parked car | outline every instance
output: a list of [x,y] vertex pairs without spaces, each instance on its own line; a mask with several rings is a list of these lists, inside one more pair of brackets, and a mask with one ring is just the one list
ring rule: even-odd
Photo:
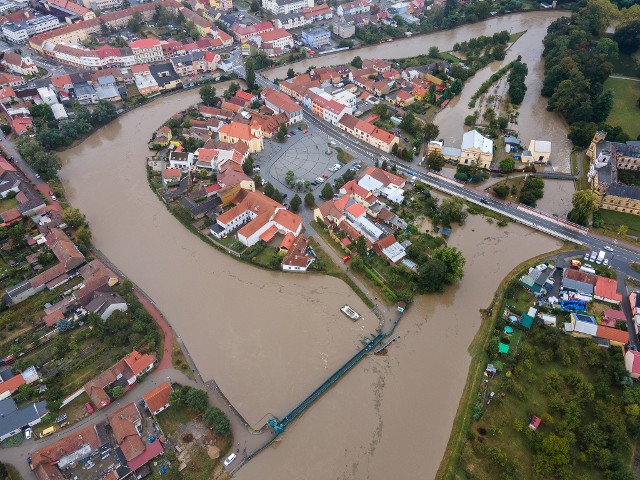
[[66,420],[67,420],[68,417],[67,414],[63,414],[63,415],[58,416],[55,420],[56,423],[60,423]]
[[609,259],[607,258],[606,257],[603,261],[603,265],[606,266],[610,265],[609,264]]
[[55,195],[51,195],[52,202],[53,201],[57,201],[57,199]]
[[28,428],[24,430],[24,436],[26,440],[30,440],[32,437],[32,429],[30,428]]
[[349,255],[345,255],[347,256],[344,256],[342,260],[343,260],[344,263],[348,262],[351,258],[351,256]]
[[85,407],[86,411],[90,414],[94,413],[94,410],[92,406],[88,401],[85,405]]
[[225,460],[224,462],[224,466],[226,467],[230,465],[235,459],[236,458],[236,454],[235,453],[231,453]]
[[304,134],[307,134],[309,132],[308,129],[306,129],[302,130],[303,135]]
[[328,174],[322,174],[322,176],[325,180],[326,179],[328,178]]
[[613,252],[613,248],[608,245],[606,245],[605,244],[604,249],[610,252]]

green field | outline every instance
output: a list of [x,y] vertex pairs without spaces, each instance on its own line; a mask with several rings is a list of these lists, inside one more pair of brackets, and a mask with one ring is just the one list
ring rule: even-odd
[[604,89],[612,89],[614,92],[614,104],[613,108],[606,122],[614,126],[620,126],[632,139],[636,139],[640,134],[640,108],[638,108],[637,102],[640,97],[640,80],[636,81],[616,78],[608,78],[604,85]]
[[636,237],[640,236],[640,216],[609,210],[601,209],[599,212],[605,224],[605,227],[615,232],[621,225],[625,225],[628,227],[628,231],[627,235]]

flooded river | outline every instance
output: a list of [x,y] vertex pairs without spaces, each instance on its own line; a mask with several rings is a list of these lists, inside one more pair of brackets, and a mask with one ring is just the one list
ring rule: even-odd
[[[261,425],[268,413],[283,415],[360,346],[360,339],[372,331],[378,322],[369,314],[356,325],[337,312],[344,302],[365,313],[366,308],[344,283],[329,277],[266,272],[235,261],[195,237],[173,218],[148,187],[144,163],[150,134],[172,114],[197,101],[197,92],[185,92],[161,99],[125,115],[63,155],[64,166],[60,174],[71,203],[85,212],[92,228],[96,247],[154,299],[186,344],[205,380],[213,378],[250,424]],[[513,224],[502,230],[479,217],[471,217],[450,242],[462,249],[468,259],[464,281],[443,295],[418,299],[399,325],[400,341],[392,345],[388,356],[368,357],[288,429],[279,446],[266,450],[239,472],[238,479],[297,478],[433,478],[445,447],[469,367],[468,347],[480,323],[479,309],[487,306],[499,281],[513,266],[527,257],[558,247],[557,241]],[[529,23],[526,15],[498,19],[435,36],[450,39],[475,36]],[[548,23],[556,13],[531,13],[531,23]],[[428,50],[431,37],[420,37],[420,49]],[[395,44],[382,45],[386,57]]]

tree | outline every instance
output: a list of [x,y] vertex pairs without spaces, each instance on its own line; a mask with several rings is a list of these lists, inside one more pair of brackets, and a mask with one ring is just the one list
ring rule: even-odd
[[31,159],[25,158],[32,168],[34,168],[43,178],[48,180],[55,178],[60,167],[60,161],[58,157],[55,153],[51,152],[40,151],[34,155]]
[[289,68],[287,72],[287,78],[290,79],[294,78],[295,76],[295,72],[293,68]]
[[195,388],[190,387],[187,392],[186,397],[186,405],[192,410],[199,412],[204,412],[208,407],[208,396],[206,391]]
[[425,293],[442,292],[446,284],[447,266],[440,259],[430,259],[421,269],[418,278],[417,284],[420,291]]
[[623,224],[618,228],[617,235],[620,237],[625,237],[628,231],[628,226]]
[[429,48],[428,52],[428,56],[435,59],[439,57],[440,53],[439,49],[437,46],[433,46]]
[[109,393],[110,397],[114,398],[118,398],[125,394],[125,390],[124,392],[124,387],[120,386],[115,386],[109,390]]
[[509,195],[510,189],[506,184],[501,184],[493,187],[492,189],[496,196],[500,198],[505,198]]
[[62,218],[63,222],[73,228],[77,228],[82,226],[86,224],[86,216],[77,208],[70,207],[65,209]]
[[76,230],[76,237],[79,242],[83,245],[88,248],[90,246],[91,242],[92,234],[91,230],[87,227],[86,226],[82,226]]
[[315,203],[315,198],[313,194],[314,193],[309,192],[305,195],[304,202],[305,206],[309,208],[313,207]]
[[432,140],[436,138],[439,134],[439,127],[433,123],[429,123],[431,122],[425,124],[422,130],[424,137],[424,138],[427,143]]
[[321,192],[321,197],[326,200],[328,200],[332,198],[334,194],[333,188],[332,188],[331,184],[327,183],[326,183],[322,189]]
[[398,126],[401,129],[412,135],[416,133],[416,121],[415,116],[411,111],[407,112]]
[[598,208],[598,197],[589,190],[579,190],[574,193],[572,199],[572,209],[567,216],[568,220],[579,225],[588,226],[593,214]]
[[242,165],[243,172],[247,175],[251,174],[253,172],[254,164],[253,158],[250,155],[244,162]]
[[363,64],[362,60],[360,56],[355,56],[352,60],[350,64],[352,66],[358,69],[361,69]]
[[209,407],[204,413],[203,417],[204,419],[212,430],[219,435],[228,435],[231,431],[230,421],[223,411],[216,407]]
[[573,442],[567,437],[560,437],[552,433],[542,439],[537,450],[534,462],[534,469],[536,474],[542,477],[546,477],[554,475],[562,467],[568,465],[571,459],[571,446]]
[[465,210],[465,204],[463,199],[459,197],[448,197],[442,201],[439,211],[440,219],[444,225],[449,225],[452,223],[456,223],[463,224],[468,214]]
[[202,103],[207,106],[213,106],[216,101],[216,90],[214,86],[210,84],[205,84],[200,88],[199,92]]
[[273,194],[275,190],[274,186],[269,182],[264,186],[263,192],[267,197],[272,198]]
[[354,243],[355,250],[358,255],[363,258],[366,257],[367,253],[367,249],[366,240],[364,236],[359,236]]
[[428,168],[437,172],[441,171],[445,163],[445,158],[439,150],[435,150],[430,151],[427,158],[427,164]]
[[515,159],[512,157],[508,157],[501,161],[499,165],[499,168],[501,172],[508,173],[512,172],[515,168]]
[[464,275],[464,268],[466,261],[462,253],[455,247],[442,246],[434,250],[432,258],[440,261],[446,266],[445,277],[445,281],[450,284],[462,279]]
[[128,29],[133,32],[136,33],[140,32],[142,28],[144,20],[141,13],[139,12],[135,12],[132,16],[132,18],[128,21],[127,26]]
[[56,329],[60,332],[62,333],[67,331],[70,330],[70,329],[72,325],[70,320],[65,318],[61,318],[63,319],[59,319],[56,323]]
[[240,88],[239,84],[235,82],[232,82],[229,87],[224,93],[223,96],[224,94],[225,99],[230,100]]
[[253,12],[258,12],[260,9],[260,3],[257,1],[259,0],[252,0],[250,6],[250,11]]
[[93,125],[98,126],[105,124],[117,117],[117,111],[115,107],[111,102],[104,100],[100,100],[94,109],[92,113],[92,121]]
[[253,91],[256,86],[256,79],[255,68],[252,57],[248,57],[245,61],[245,80],[247,87],[249,91]]
[[460,79],[456,78],[452,83],[449,88],[452,94],[456,95],[460,93],[461,93],[463,86],[462,82]]
[[288,133],[287,127],[285,123],[281,124],[276,135],[276,141],[280,142],[281,143],[285,141],[287,137]]
[[293,186],[295,183],[295,173],[291,170],[290,170],[286,172],[285,177],[285,183],[290,186]]
[[298,194],[295,194],[293,198],[291,199],[290,206],[291,211],[295,213],[298,212],[300,206],[302,202],[302,200]]

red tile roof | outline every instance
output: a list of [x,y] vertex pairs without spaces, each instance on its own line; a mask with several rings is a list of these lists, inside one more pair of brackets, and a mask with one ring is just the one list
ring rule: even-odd
[[26,382],[21,374],[17,374],[8,380],[4,381],[5,382],[0,383],[0,398],[4,393],[9,392],[9,395],[19,388],[22,384],[23,386]]
[[607,340],[618,342],[626,345],[629,341],[629,335],[627,331],[620,330],[613,328],[605,326],[599,325],[597,328],[596,336],[600,338],[609,339]]
[[110,415],[108,419],[110,425],[117,442],[121,449],[123,454],[128,461],[137,457],[144,452],[145,448],[144,444],[138,433],[135,424],[141,421],[141,415],[137,408],[135,403],[131,403]]
[[141,354],[134,350],[133,352],[124,357],[124,361],[133,373],[133,374],[138,375],[152,365],[156,357],[154,353],[150,354]]

